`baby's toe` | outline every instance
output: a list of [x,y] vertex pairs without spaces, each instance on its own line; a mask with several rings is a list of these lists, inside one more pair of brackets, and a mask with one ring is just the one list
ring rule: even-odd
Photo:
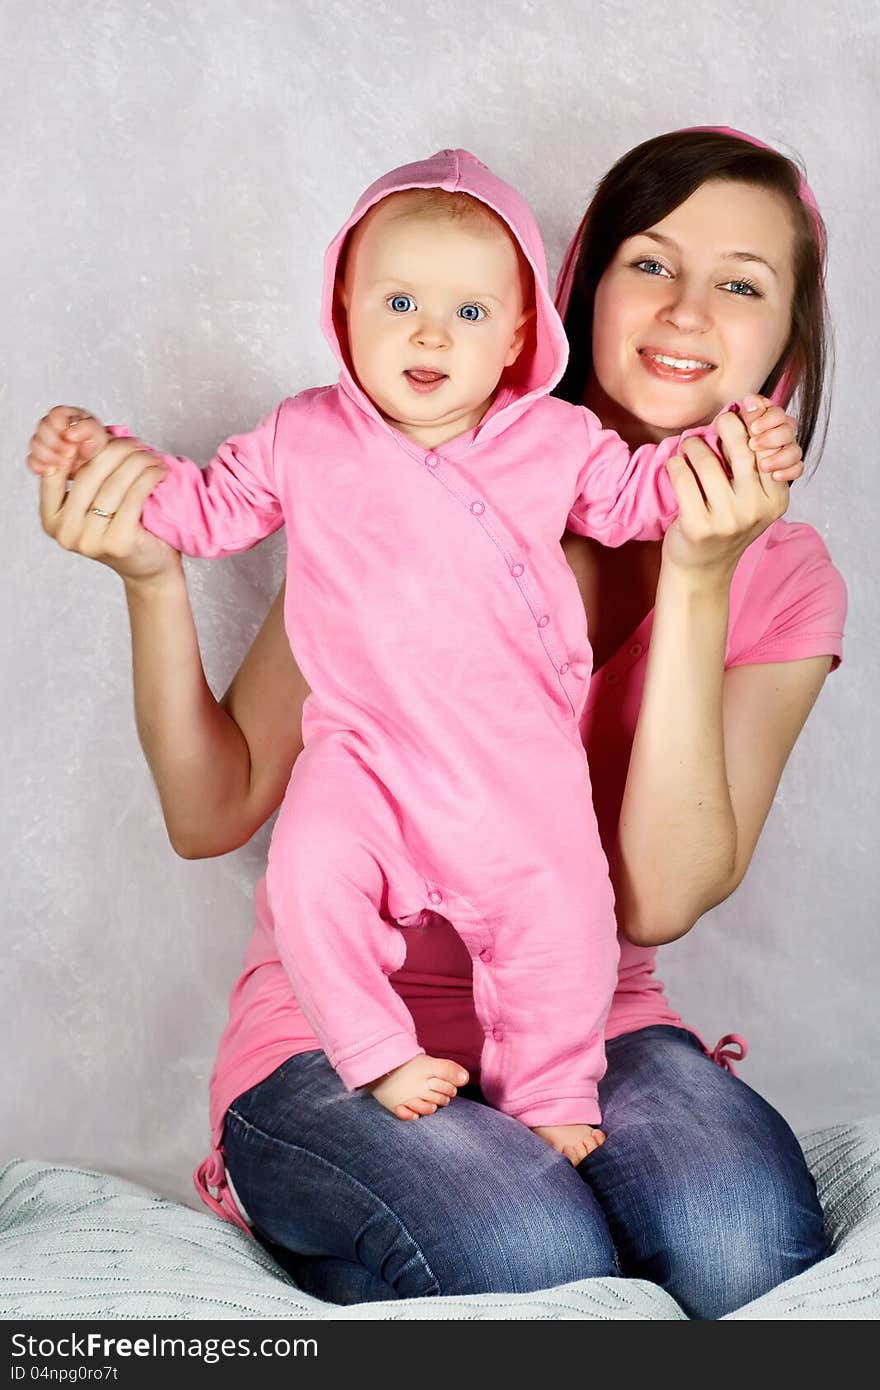
[[406,1102],[407,1106],[420,1115],[427,1115],[435,1113],[437,1106],[435,1102],[422,1096],[412,1098]]
[[454,1087],[450,1094],[441,1091],[435,1087],[433,1087],[426,1092],[426,1098],[431,1101],[437,1106],[448,1106],[455,1093]]
[[430,1078],[431,1085],[441,1082],[446,1082],[455,1087],[465,1085],[469,1078],[466,1070],[459,1064],[449,1059],[433,1059]]
[[394,1115],[401,1120],[416,1120],[420,1118],[419,1114],[405,1104],[398,1104],[395,1108]]
[[432,1099],[437,1100],[441,1096],[448,1100],[454,1097],[457,1093],[457,1087],[451,1082],[440,1080],[432,1077],[429,1082],[429,1089],[428,1093]]

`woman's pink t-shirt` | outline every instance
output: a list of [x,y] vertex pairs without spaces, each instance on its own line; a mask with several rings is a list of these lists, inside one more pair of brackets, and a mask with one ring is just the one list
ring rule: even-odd
[[[833,669],[841,662],[847,588],[816,531],[804,523],[777,521],[744,554],[733,578],[725,666],[774,663],[830,654]],[[209,1088],[213,1152],[195,1174],[197,1190],[215,1211],[238,1222],[238,1215],[226,1189],[221,1146],[225,1112],[238,1095],[260,1081],[291,1056],[320,1047],[295,1000],[290,982],[278,957],[263,878],[256,887],[256,926],[230,999],[228,1024],[222,1036]],[[428,916],[422,926],[406,929],[406,963],[390,980],[412,1014],[420,1042],[429,1054],[454,1057],[478,1080],[483,1034],[473,1008],[471,959],[462,940],[442,917]],[[589,762],[595,808],[606,853],[613,844],[641,700],[654,613],[650,612],[613,657],[594,673],[581,725]],[[684,1025],[666,999],[654,972],[656,948],[640,948],[621,938],[618,982],[606,1029],[606,1039],[655,1024]],[[218,1187],[219,1202],[210,1196],[207,1185]]]

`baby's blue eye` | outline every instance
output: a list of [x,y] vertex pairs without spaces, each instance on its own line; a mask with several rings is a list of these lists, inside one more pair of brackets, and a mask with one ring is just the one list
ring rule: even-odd
[[458,315],[467,321],[475,322],[480,320],[485,317],[485,310],[479,305],[475,303],[468,303],[461,306],[458,311]]
[[387,303],[393,312],[398,313],[405,313],[416,309],[415,301],[409,295],[403,294],[396,294],[388,299]]

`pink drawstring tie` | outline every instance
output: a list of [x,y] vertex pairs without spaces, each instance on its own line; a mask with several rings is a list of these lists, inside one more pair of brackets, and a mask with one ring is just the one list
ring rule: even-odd
[[711,1059],[719,1066],[735,1075],[737,1075],[733,1062],[742,1062],[748,1054],[748,1046],[746,1042],[741,1036],[734,1034],[728,1034],[719,1040],[711,1054]]
[[[230,1193],[222,1152],[215,1148],[194,1174],[194,1184],[202,1200],[220,1217],[237,1225],[253,1238],[253,1233],[242,1217]],[[209,1186],[217,1189],[216,1199],[209,1190]]]

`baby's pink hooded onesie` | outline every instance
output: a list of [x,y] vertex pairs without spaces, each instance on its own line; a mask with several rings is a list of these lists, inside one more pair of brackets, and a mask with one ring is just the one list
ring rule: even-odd
[[[451,921],[473,960],[473,999],[484,1037],[480,1081],[488,1102],[528,1125],[599,1122],[597,1084],[604,1071],[603,1029],[616,983],[619,952],[607,864],[599,839],[579,722],[593,669],[583,605],[559,543],[565,527],[608,544],[661,537],[678,509],[663,463],[680,447],[678,437],[633,452],[588,411],[550,396],[567,363],[567,339],[547,288],[543,248],[532,214],[521,198],[471,155],[458,149],[394,171],[368,188],[326,253],[322,325],[341,366],[339,382],[285,399],[253,432],[226,440],[203,473],[192,461],[165,456],[171,471],[144,505],[143,525],[188,555],[212,556],[243,551],[286,524],[289,544],[284,620],[296,659],[312,691],[303,714],[304,750],[296,762],[272,837],[266,883],[280,955],[302,1011],[347,1088],[355,1089],[422,1053],[410,1012],[388,980],[406,959],[405,932],[418,932],[426,912]],[[334,326],[334,283],[345,236],[372,205],[395,190],[433,186],[472,194],[503,217],[533,270],[537,313],[533,345],[503,377],[493,403],[479,426],[430,451],[388,425],[356,382]]]

